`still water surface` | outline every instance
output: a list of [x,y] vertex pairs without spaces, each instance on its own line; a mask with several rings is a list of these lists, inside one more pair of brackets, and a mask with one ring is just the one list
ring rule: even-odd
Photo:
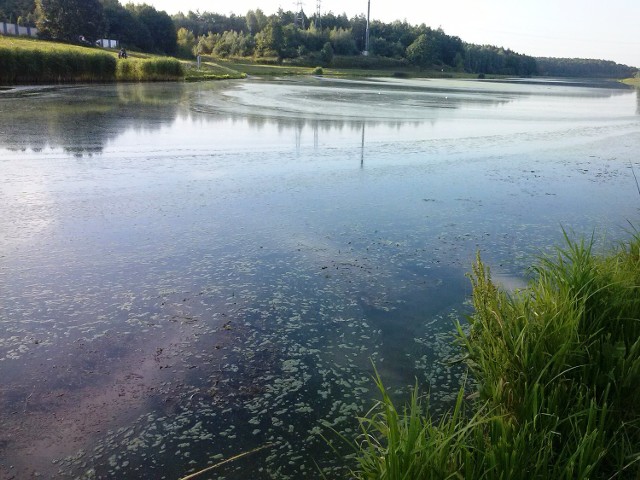
[[430,389],[435,410],[443,409],[459,384],[460,367],[449,362],[457,353],[450,343],[453,322],[467,314],[470,289],[466,275],[478,249],[506,289],[522,286],[533,258],[561,244],[562,230],[594,237],[599,250],[625,238],[638,220],[640,197],[631,165],[640,173],[640,104],[636,91],[540,82],[493,82],[442,80],[335,80],[312,78],[227,83],[85,86],[19,89],[0,93],[0,478],[26,478],[37,473],[44,478],[176,478],[252,448],[271,443],[271,447],[217,471],[227,478],[317,478],[317,463],[331,478],[343,475],[345,462],[332,453],[319,434],[332,435],[328,425],[348,436],[355,434],[354,418],[373,404],[372,361],[399,399],[416,380],[424,391]]

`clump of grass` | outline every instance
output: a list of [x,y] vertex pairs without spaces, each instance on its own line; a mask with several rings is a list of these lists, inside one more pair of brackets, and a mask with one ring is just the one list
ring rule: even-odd
[[594,256],[591,242],[567,240],[567,246],[553,258],[542,259],[534,268],[536,278],[527,289],[510,295],[499,290],[491,280],[490,272],[478,256],[472,275],[474,313],[469,319],[469,329],[458,324],[458,339],[467,351],[469,367],[477,382],[476,398],[465,406],[461,389],[455,408],[436,423],[417,399],[417,389],[406,411],[399,415],[378,377],[382,401],[360,421],[362,432],[358,442],[359,467],[354,476],[361,479],[432,479],[451,478],[486,479],[551,478],[576,479],[599,478],[640,478],[640,236],[634,236],[632,240],[607,256]]
[[322,76],[324,73],[324,71],[322,67],[318,66],[319,67],[315,67],[312,73],[313,75]]
[[483,415],[484,410],[469,418],[467,405],[464,400],[464,388],[459,393],[452,412],[438,420],[430,414],[427,401],[420,398],[417,385],[414,389],[409,404],[401,413],[397,410],[376,371],[375,382],[383,398],[363,417],[359,419],[362,433],[353,447],[358,453],[358,470],[352,473],[355,478],[364,479],[440,479],[449,478],[466,459],[473,454],[474,435],[482,429],[482,425],[491,417]]
[[164,58],[136,59],[130,58],[118,61],[115,76],[116,80],[121,81],[173,81],[183,79],[185,74],[181,63],[175,59]]

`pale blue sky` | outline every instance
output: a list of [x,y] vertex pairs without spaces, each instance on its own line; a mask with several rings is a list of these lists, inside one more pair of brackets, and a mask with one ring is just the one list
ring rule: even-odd
[[[523,53],[538,56],[601,58],[640,67],[640,0],[441,0],[437,2],[410,0],[372,0],[371,17],[382,21],[405,20],[412,24],[424,23],[434,28],[441,27],[447,34],[456,35],[468,42],[501,46]],[[232,2],[217,0],[145,0],[150,4],[171,14],[181,11],[197,10],[228,14],[232,12],[244,15],[248,10],[260,8],[267,14],[274,13],[280,6],[285,10],[295,10],[296,0],[236,0]],[[322,12],[332,11],[337,14],[345,12],[349,17],[361,13],[366,13],[367,0],[322,0]],[[302,0],[305,12],[310,16],[316,9],[316,0]]]

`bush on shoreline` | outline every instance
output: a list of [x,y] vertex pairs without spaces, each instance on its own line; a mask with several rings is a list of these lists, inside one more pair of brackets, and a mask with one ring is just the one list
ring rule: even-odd
[[115,79],[118,81],[172,81],[184,79],[184,71],[181,64],[178,60],[161,58],[159,59],[154,59],[138,60],[130,59],[118,61],[115,73]]
[[466,350],[468,366],[478,384],[471,402],[462,388],[453,412],[436,421],[418,399],[417,387],[410,405],[400,414],[378,378],[382,399],[360,422],[362,433],[357,442],[359,467],[354,476],[360,479],[439,479],[443,478],[492,479],[561,478],[565,479],[612,478],[640,478],[640,276],[640,234],[606,257],[593,255],[591,243],[567,241],[567,247],[559,250],[556,258],[542,260],[534,269],[537,277],[526,290],[509,295],[499,290],[491,280],[489,269],[478,259],[472,274],[474,313],[469,319],[469,328],[458,325],[458,338]]

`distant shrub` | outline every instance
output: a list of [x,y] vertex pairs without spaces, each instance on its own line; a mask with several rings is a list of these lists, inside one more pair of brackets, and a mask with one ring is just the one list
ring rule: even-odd
[[122,81],[138,81],[136,70],[137,62],[132,60],[119,60],[117,64],[115,75],[116,79]]
[[140,62],[142,75],[141,80],[150,81],[175,80],[173,79],[184,77],[184,72],[179,61],[172,59],[153,59]]
[[117,81],[170,81],[184,78],[185,74],[182,65],[177,59],[159,59],[138,60],[130,59],[118,61],[115,76]]
[[324,72],[322,67],[318,66],[319,67],[315,67],[313,71],[313,75],[319,75],[319,76],[323,75]]

